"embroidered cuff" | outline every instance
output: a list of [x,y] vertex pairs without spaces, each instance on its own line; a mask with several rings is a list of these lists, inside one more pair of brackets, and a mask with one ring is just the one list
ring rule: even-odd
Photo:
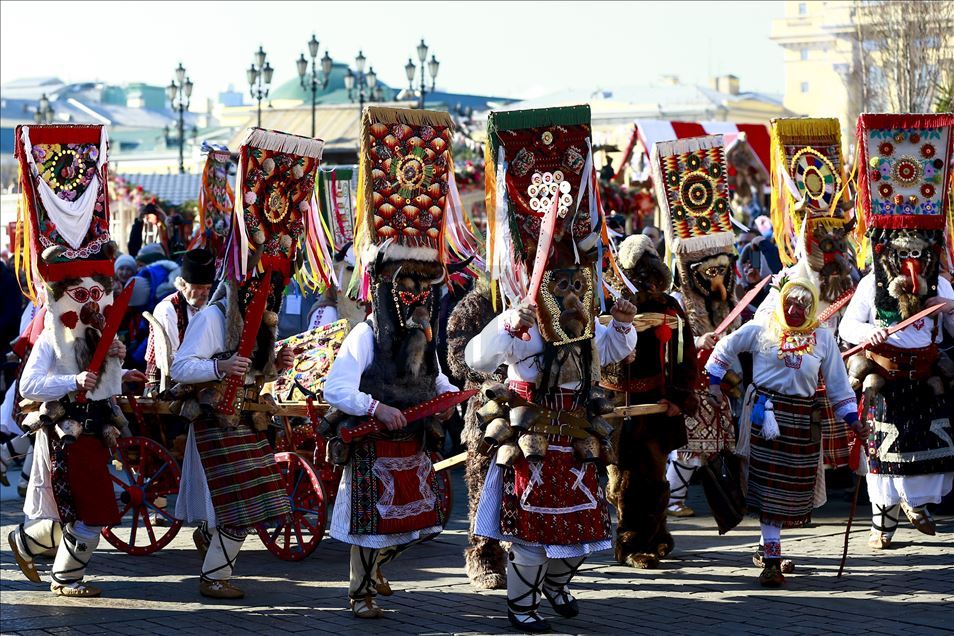
[[367,411],[367,415],[373,417],[379,402],[378,400],[372,399],[368,407]]
[[624,335],[628,334],[633,328],[631,323],[623,323],[619,322],[614,318],[612,322],[613,327],[616,332]]
[[213,359],[213,369],[216,377],[220,380],[224,379],[225,375],[224,373],[220,371],[218,363],[218,359]]
[[835,415],[850,423],[847,418],[849,414],[855,416],[853,421],[857,421],[857,404],[853,398],[847,398],[832,405],[832,409]]
[[709,380],[709,386],[721,384],[722,380],[722,376],[717,376],[711,373],[708,374]]
[[857,412],[849,412],[844,415],[843,419],[845,423],[849,425],[853,424],[858,421],[858,416]]
[[765,558],[781,558],[781,546],[780,541],[776,541],[766,540],[763,545]]

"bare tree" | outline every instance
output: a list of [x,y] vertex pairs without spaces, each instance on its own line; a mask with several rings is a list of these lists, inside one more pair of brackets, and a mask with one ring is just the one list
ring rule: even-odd
[[886,109],[892,112],[926,112],[932,109],[936,87],[949,80],[954,66],[954,0],[855,0],[853,9],[858,57],[858,78],[861,82],[861,101],[864,110]]

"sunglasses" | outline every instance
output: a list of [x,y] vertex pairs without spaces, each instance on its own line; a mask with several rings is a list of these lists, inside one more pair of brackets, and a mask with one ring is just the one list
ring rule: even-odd
[[97,285],[89,288],[83,287],[72,287],[67,289],[66,292],[75,302],[83,304],[91,300],[94,302],[99,302],[104,296],[106,292],[102,287]]

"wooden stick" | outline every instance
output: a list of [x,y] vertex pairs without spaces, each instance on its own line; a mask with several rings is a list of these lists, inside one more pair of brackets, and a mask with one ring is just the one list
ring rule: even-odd
[[843,549],[843,553],[837,575],[838,579],[842,576],[846,563],[848,550],[849,538],[853,519],[855,515],[856,511],[862,477],[856,475],[857,479],[856,485],[854,491],[852,503],[846,528]]
[[[925,309],[903,321],[887,329],[887,334],[891,335],[911,325],[921,319],[929,316],[939,311],[943,305],[935,305]],[[849,349],[842,354],[844,360],[855,354],[871,346],[871,341],[866,341]]]
[[665,413],[668,407],[663,404],[639,404],[621,407],[616,407],[612,413],[602,416],[608,419],[613,418],[621,418],[635,416]]
[[442,460],[434,464],[434,470],[438,472],[456,466],[465,462],[467,458],[467,453],[466,451]]

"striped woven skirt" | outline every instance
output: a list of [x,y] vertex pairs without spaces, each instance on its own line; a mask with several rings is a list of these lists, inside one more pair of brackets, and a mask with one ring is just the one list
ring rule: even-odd
[[848,466],[849,450],[849,435],[848,428],[843,421],[835,415],[831,402],[824,387],[820,386],[816,393],[816,407],[819,411],[821,416],[822,450],[824,457],[824,464],[826,468],[836,469]]
[[274,519],[282,519],[290,516],[289,502],[282,479],[272,454],[272,450],[267,440],[244,426],[237,429],[229,429],[216,426],[196,426],[194,430],[196,443],[207,482],[217,525],[239,528],[251,528],[257,524]]
[[815,496],[815,486],[821,449],[820,430],[813,430],[811,417],[815,396],[805,398],[782,395],[757,388],[759,394],[768,396],[774,405],[774,414],[778,424],[780,435],[771,441],[762,437],[761,429],[753,423],[750,442],[747,497],[747,505],[750,512],[758,514],[761,522],[788,528],[803,526],[810,522]]

